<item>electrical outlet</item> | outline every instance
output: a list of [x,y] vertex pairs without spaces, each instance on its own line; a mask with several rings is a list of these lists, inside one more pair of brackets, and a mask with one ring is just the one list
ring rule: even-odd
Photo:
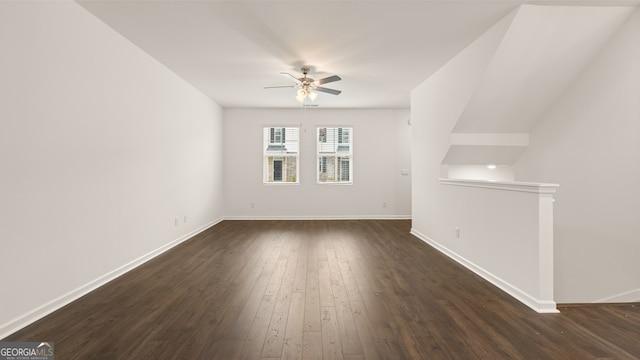
[[179,219],[176,217],[174,220],[174,226],[178,227],[177,226],[179,225]]
[[187,223],[188,221],[188,214],[184,214],[183,221],[184,219],[184,223]]
[[387,207],[387,202],[382,202],[382,207],[385,208]]
[[458,227],[456,227],[455,232],[456,239],[457,238],[459,239],[461,234],[460,232],[460,228]]
[[255,203],[253,202],[250,203],[250,208],[255,208]]

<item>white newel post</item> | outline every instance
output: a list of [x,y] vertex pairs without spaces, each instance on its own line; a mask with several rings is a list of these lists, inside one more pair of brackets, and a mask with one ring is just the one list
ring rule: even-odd
[[557,312],[554,297],[554,253],[553,224],[553,212],[554,194],[556,190],[556,186],[548,187],[541,186],[539,196],[539,263],[540,299],[541,307],[540,312]]

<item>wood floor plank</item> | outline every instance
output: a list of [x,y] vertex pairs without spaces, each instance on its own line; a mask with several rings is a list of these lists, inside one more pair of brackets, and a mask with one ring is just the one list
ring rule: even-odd
[[363,351],[350,305],[348,296],[336,253],[335,248],[327,250],[330,277],[332,290],[334,297],[336,315],[338,322],[338,328],[342,344],[342,352],[346,355],[354,355],[363,354]]
[[255,283],[253,291],[248,296],[248,298],[243,307],[229,335],[233,340],[244,340],[247,338],[250,327],[256,316],[257,311],[260,305],[271,276],[265,274],[260,276]]
[[276,296],[267,296],[265,295],[262,300],[254,318],[245,342],[242,347],[242,352],[240,358],[247,359],[259,359],[264,346],[264,342],[276,302]]
[[375,359],[640,359],[640,304],[616,304],[560,305],[560,314],[538,314],[410,234],[411,222],[403,220],[251,221],[224,221],[8,337],[2,341],[53,341],[58,359],[133,359]]
[[304,332],[316,332],[321,331],[320,297],[319,282],[319,273],[317,257],[317,248],[313,247],[307,254],[307,266],[305,275],[306,279],[304,315]]
[[304,340],[304,345],[302,357],[302,360],[323,360],[322,345],[322,331],[305,331],[303,336]]
[[311,251],[309,248],[309,241],[308,236],[304,235],[300,235],[300,242],[301,242],[295,271],[295,275],[293,283],[293,292],[306,292],[307,272],[307,268],[309,265],[309,252]]
[[[607,343],[609,346],[619,348],[626,351],[619,354],[620,357],[631,356],[640,359],[640,349],[634,348],[633,344],[637,344],[640,336],[640,304],[623,304],[588,305],[578,306],[559,306],[561,313],[573,321],[576,325],[576,330],[582,332],[589,338],[595,338]],[[593,326],[594,324],[609,323],[609,322],[617,324],[614,328],[598,326]]]
[[383,339],[378,338],[373,325],[369,319],[368,313],[363,303],[359,302],[351,302],[352,311],[359,337],[363,348],[363,354],[366,359],[378,359],[382,360],[397,357],[397,353],[392,354],[388,352]]
[[376,338],[383,339],[391,339],[396,337],[391,324],[394,323],[394,319],[390,319],[386,314],[388,314],[384,302],[384,296],[381,297],[379,291],[371,285],[371,282],[368,277],[362,274],[358,274],[356,277],[356,282],[362,295],[363,303],[366,309],[368,316],[368,320],[372,325]]
[[304,323],[305,293],[297,292],[293,292],[291,298],[291,303],[288,316],[283,346],[282,359],[292,359],[296,360],[301,359],[304,347],[304,342],[303,333]]
[[318,289],[321,307],[331,306],[335,306],[335,302],[333,294],[329,269],[329,265],[328,261],[318,261]]
[[349,301],[362,301],[355,277],[354,266],[357,270],[359,268],[354,258],[347,256],[347,246],[346,242],[348,241],[344,236],[340,237],[334,241],[335,254],[342,277]]
[[274,358],[280,358],[282,355],[282,348],[284,343],[286,326],[289,313],[289,309],[291,301],[292,291],[284,286],[281,286],[277,296],[275,305],[263,347],[261,357]]
[[342,350],[341,337],[338,330],[338,325],[335,307],[331,306],[321,307],[322,317],[322,347],[323,359],[330,360],[339,360],[343,359],[343,354]]

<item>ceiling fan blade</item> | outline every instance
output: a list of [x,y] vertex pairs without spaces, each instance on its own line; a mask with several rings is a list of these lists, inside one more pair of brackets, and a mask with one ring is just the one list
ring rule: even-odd
[[282,72],[279,74],[297,83],[301,83],[301,81],[297,78],[294,76],[290,74],[285,72]]
[[334,75],[316,81],[317,84],[320,85],[324,84],[341,80],[340,76]]
[[322,92],[334,95],[338,95],[342,92],[341,91],[327,88],[321,87],[317,87],[316,86],[315,91]]
[[264,89],[281,88],[293,88],[296,86],[290,85],[286,86],[268,86],[264,87]]

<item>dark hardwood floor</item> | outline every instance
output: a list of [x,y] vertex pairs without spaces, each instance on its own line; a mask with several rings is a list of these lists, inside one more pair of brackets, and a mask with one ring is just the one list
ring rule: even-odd
[[9,341],[54,341],[56,359],[454,359],[640,359],[640,306],[636,304],[562,307],[560,314],[538,314],[409,234],[410,221],[368,221],[225,221],[5,339]]

